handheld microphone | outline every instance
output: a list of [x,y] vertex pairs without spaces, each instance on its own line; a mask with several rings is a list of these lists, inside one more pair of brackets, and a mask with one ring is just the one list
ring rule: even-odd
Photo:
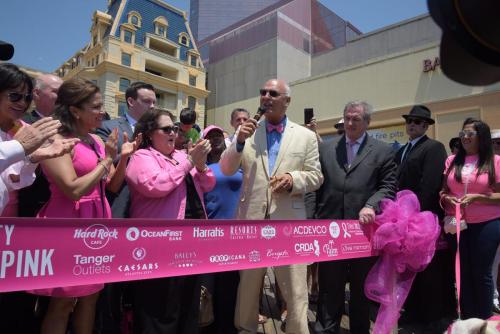
[[254,116],[254,120],[259,121],[261,117],[265,114],[267,110],[265,109],[261,106],[260,105],[257,111],[257,114]]

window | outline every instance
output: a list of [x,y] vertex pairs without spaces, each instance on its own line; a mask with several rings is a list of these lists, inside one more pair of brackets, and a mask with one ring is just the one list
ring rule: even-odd
[[179,35],[178,43],[187,46],[189,46],[189,37],[185,32],[181,32]]
[[140,28],[141,26],[141,21],[142,19],[140,13],[139,13],[136,11],[132,11],[127,14],[128,19],[128,23],[131,24],[136,27]]
[[121,92],[125,92],[126,90],[130,85],[130,80],[125,78],[120,78],[119,85],[119,91]]
[[191,66],[192,66],[196,67],[197,65],[197,57],[192,55],[191,54],[191,59],[190,57],[191,62]]
[[94,67],[95,63],[94,58],[92,58],[91,61],[91,66]]
[[191,110],[195,110],[196,104],[196,98],[192,96],[188,96],[188,108],[193,109]]
[[96,65],[99,64],[99,57],[100,59],[99,53],[96,57]]
[[93,46],[96,46],[97,44],[97,35],[95,35],[97,34],[93,35]]
[[196,76],[192,75],[189,75],[189,85],[194,86],[196,86]]
[[133,35],[131,31],[127,30],[124,30],[123,32],[124,42],[132,44],[132,39]]
[[165,17],[161,16],[159,16],[153,21],[155,29],[155,34],[165,38],[167,37],[167,34],[168,22]]
[[118,115],[119,117],[124,116],[126,112],[128,109],[127,103],[122,101],[118,103]]
[[123,53],[122,51],[121,63],[122,65],[127,66],[131,66],[131,55],[126,53]]
[[159,25],[157,28],[157,34],[164,37],[166,36],[166,30],[164,26]]
[[87,67],[90,67],[91,63],[90,64],[90,60],[88,60],[87,65]]

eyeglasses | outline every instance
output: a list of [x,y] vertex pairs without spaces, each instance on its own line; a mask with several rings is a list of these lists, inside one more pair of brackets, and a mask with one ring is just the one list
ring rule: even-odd
[[407,123],[405,124],[409,124],[408,125],[412,123],[416,125],[420,125],[426,121],[420,119],[414,118],[406,118],[405,122]]
[[269,93],[270,96],[274,98],[278,97],[279,96],[284,94],[278,92],[274,90],[272,90],[260,89],[259,91],[261,96],[263,97],[267,95]]
[[459,137],[462,138],[471,138],[477,136],[477,132],[475,131],[460,131],[459,133]]
[[24,94],[16,92],[12,92],[8,93],[8,98],[10,102],[14,103],[19,101],[24,98],[24,101],[27,103],[31,103],[32,99],[32,94]]
[[156,128],[162,131],[166,134],[172,133],[170,132],[177,133],[179,131],[179,127],[177,126],[164,126],[166,127],[162,127]]

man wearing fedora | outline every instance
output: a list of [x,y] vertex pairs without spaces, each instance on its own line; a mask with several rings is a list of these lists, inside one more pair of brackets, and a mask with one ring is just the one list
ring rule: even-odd
[[[430,110],[424,105],[414,105],[408,114],[402,116],[405,120],[407,133],[409,137],[406,145],[402,146],[396,154],[395,161],[398,166],[396,174],[398,182],[398,190],[411,190],[417,195],[422,211],[431,211],[442,219],[443,213],[439,205],[439,192],[442,186],[442,178],[447,154],[443,144],[428,137],[426,133],[430,125],[435,123],[431,116]],[[437,251],[435,257],[426,269],[417,275],[405,305],[405,311],[402,321],[414,323],[425,324],[429,330],[437,330],[440,325],[440,320],[450,315],[450,301],[454,301],[453,288],[453,280],[451,266],[452,262],[447,251]],[[445,287],[448,282],[450,287]]]

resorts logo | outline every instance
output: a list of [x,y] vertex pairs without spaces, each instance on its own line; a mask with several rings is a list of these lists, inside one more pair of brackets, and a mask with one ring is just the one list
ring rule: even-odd
[[183,231],[177,230],[170,230],[168,229],[156,231],[152,230],[144,229],[139,230],[137,227],[129,227],[126,232],[126,239],[129,241],[135,241],[140,238],[168,238],[169,241],[178,241],[182,240]]
[[75,229],[73,237],[75,239],[83,239],[86,246],[90,249],[96,250],[104,248],[108,244],[111,239],[118,239],[118,232],[116,228],[109,230],[105,225],[99,224],[95,224],[86,228],[85,230],[81,229]]
[[258,237],[257,226],[253,225],[245,225],[241,224],[243,225],[234,225],[230,226],[230,239],[237,240],[251,239],[255,239]]

